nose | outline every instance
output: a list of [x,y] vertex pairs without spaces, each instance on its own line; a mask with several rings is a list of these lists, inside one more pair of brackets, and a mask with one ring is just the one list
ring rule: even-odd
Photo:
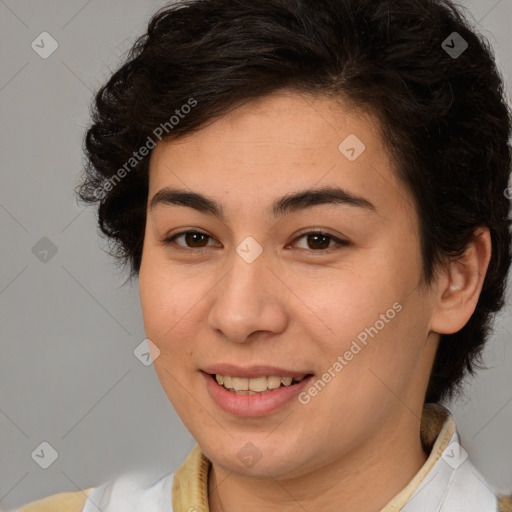
[[249,263],[236,253],[232,257],[233,264],[231,268],[214,288],[215,296],[208,317],[209,328],[216,331],[232,342],[245,343],[260,337],[265,337],[265,333],[269,336],[283,332],[287,324],[286,302],[289,291],[280,279],[276,277],[275,272],[268,265],[264,252],[254,261]]

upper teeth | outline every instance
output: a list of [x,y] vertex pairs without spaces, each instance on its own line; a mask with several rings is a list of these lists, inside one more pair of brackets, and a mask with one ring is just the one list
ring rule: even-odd
[[288,386],[292,385],[292,381],[299,382],[304,378],[304,376],[294,377],[265,376],[253,378],[245,378],[226,376],[217,374],[216,379],[219,384],[222,385],[227,389],[231,389],[237,392],[247,391],[248,393],[253,392],[262,392],[280,387],[281,385]]

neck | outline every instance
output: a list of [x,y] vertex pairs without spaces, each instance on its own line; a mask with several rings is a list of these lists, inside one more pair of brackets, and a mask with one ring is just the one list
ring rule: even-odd
[[245,477],[212,465],[208,481],[210,512],[235,512],[241,510],[255,512],[263,509],[269,512],[291,512],[309,510],[321,510],[325,512],[371,511],[380,510],[407,485],[428,458],[421,445],[419,418],[412,418],[410,412],[398,424],[396,419],[379,430],[378,434],[331,464],[293,479],[268,478],[264,480]]

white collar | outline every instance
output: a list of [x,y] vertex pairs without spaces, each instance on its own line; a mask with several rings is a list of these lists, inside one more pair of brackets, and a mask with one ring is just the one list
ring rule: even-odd
[[[426,404],[423,413],[421,434],[423,443],[431,452],[426,462],[405,488],[392,499],[380,512],[497,512],[497,496],[472,464],[465,451],[460,445],[460,438],[450,411],[440,404]],[[155,481],[149,481],[147,474],[131,472],[121,476],[96,488],[88,498],[82,512],[135,512],[173,512],[173,504],[177,512],[208,512],[207,497],[207,476],[210,463],[197,445],[178,470]]]

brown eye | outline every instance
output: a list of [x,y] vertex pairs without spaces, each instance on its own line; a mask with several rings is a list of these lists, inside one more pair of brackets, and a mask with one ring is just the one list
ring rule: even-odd
[[207,244],[205,244],[211,237],[205,233],[198,231],[185,231],[173,235],[164,239],[163,242],[166,246],[176,242],[174,241],[183,236],[185,244],[179,243],[175,244],[180,247],[185,248],[199,248],[199,249],[207,247]]
[[189,232],[184,234],[183,234],[186,244],[191,247],[202,247],[205,245],[202,245],[204,241],[208,238],[208,236],[198,232]]
[[315,234],[313,235],[307,235],[308,247],[314,250],[317,249],[324,249],[328,248],[330,244],[331,238],[325,235],[319,234]]
[[[338,238],[328,233],[321,231],[310,231],[299,236],[294,240],[306,239],[306,246],[301,248],[311,252],[327,253],[345,246],[350,245],[350,242]],[[184,249],[202,249],[209,247],[208,241],[213,238],[208,234],[198,231],[184,231],[175,234],[162,240],[165,246],[174,245]],[[182,237],[185,243],[178,243],[175,241]]]
[[[311,232],[304,233],[295,239],[296,241],[305,238],[306,240],[306,247],[300,247],[307,250],[319,252],[330,252],[331,250],[340,248],[340,246],[346,246],[350,245],[350,242],[338,238],[328,233],[321,231],[309,231]],[[333,246],[330,242],[334,242]]]

